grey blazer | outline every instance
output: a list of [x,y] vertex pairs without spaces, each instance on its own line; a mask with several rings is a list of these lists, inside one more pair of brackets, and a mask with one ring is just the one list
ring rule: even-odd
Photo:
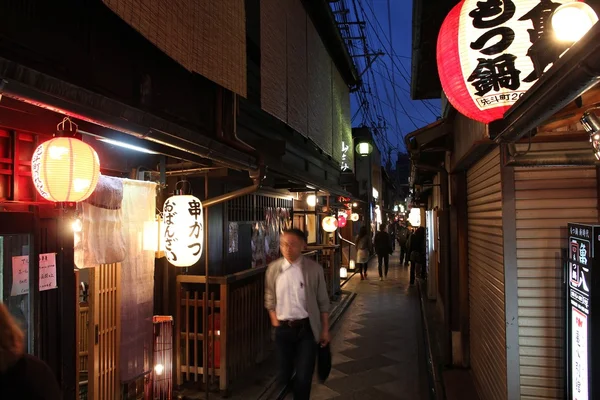
[[[310,259],[302,256],[302,268],[306,289],[306,300],[310,323],[315,339],[318,343],[321,331],[321,313],[328,313],[330,306],[323,269],[321,265]],[[268,311],[275,311],[277,302],[275,285],[282,268],[284,259],[283,257],[270,263],[267,269],[265,277],[265,306]]]

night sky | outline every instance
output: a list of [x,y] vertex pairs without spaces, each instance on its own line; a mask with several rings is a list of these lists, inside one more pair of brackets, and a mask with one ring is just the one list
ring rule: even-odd
[[[405,152],[402,138],[409,133],[436,120],[440,113],[440,100],[431,100],[426,103],[410,100],[410,83],[412,36],[412,0],[389,0],[390,13],[388,15],[388,0],[355,0],[360,19],[366,19],[366,32],[368,46],[373,53],[379,50],[386,54],[375,60],[372,69],[363,75],[365,95],[369,102],[370,116],[366,118],[359,108],[361,101],[356,93],[352,95],[352,127],[363,125],[376,126],[377,135],[376,140],[386,162],[388,149],[392,148],[392,163],[396,160],[395,154],[399,151]],[[364,69],[365,63],[364,58],[354,58],[360,74]],[[346,6],[351,10],[350,18],[354,18],[353,0],[347,0]],[[389,16],[391,16],[391,42],[389,38]],[[365,52],[357,48],[354,54]],[[392,83],[395,79],[395,96]]]

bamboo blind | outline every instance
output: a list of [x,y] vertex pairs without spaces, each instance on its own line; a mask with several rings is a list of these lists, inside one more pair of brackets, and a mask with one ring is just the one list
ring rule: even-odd
[[162,51],[190,71],[195,72],[246,98],[247,89],[246,76],[246,32],[244,0],[171,0],[167,1],[137,0],[103,0],[105,5]]

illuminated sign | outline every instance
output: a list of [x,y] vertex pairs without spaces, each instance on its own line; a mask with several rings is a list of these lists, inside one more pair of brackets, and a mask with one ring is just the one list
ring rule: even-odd
[[566,324],[568,337],[567,364],[569,399],[574,400],[586,400],[592,397],[592,363],[593,359],[592,352],[593,327],[592,323],[593,299],[592,295],[594,282],[593,283],[594,253],[595,247],[599,243],[596,239],[600,232],[600,227],[576,224],[569,224],[568,228],[569,236],[569,246],[567,298],[568,303],[566,312],[567,318]]
[[350,147],[343,141],[342,142],[341,164],[341,169],[342,171],[346,171],[350,169],[350,167],[347,162],[348,160],[348,151]]

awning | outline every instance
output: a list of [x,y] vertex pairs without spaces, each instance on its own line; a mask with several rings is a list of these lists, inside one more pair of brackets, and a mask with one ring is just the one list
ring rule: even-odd
[[452,119],[445,118],[437,121],[410,133],[405,138],[405,145],[410,154],[411,162],[411,172],[410,183],[414,185],[423,181],[431,180],[436,173],[432,169],[439,168],[445,161],[445,152],[450,150],[448,136],[452,131]]
[[405,142],[407,150],[412,153],[417,153],[427,151],[445,151],[448,149],[438,147],[432,149],[431,143],[445,136],[450,133],[452,129],[452,125],[447,118],[443,118],[421,128],[406,135]]
[[236,150],[199,132],[194,131],[130,106],[44,74],[0,57],[0,94],[43,108],[127,134],[141,140],[153,142],[182,155],[185,160],[202,163],[208,159],[234,169],[253,170],[257,169],[257,160],[252,156]]
[[505,114],[503,119],[490,124],[490,137],[497,142],[515,142],[555,114],[577,98],[584,92],[600,81],[600,24],[596,23],[585,36],[573,45]]

